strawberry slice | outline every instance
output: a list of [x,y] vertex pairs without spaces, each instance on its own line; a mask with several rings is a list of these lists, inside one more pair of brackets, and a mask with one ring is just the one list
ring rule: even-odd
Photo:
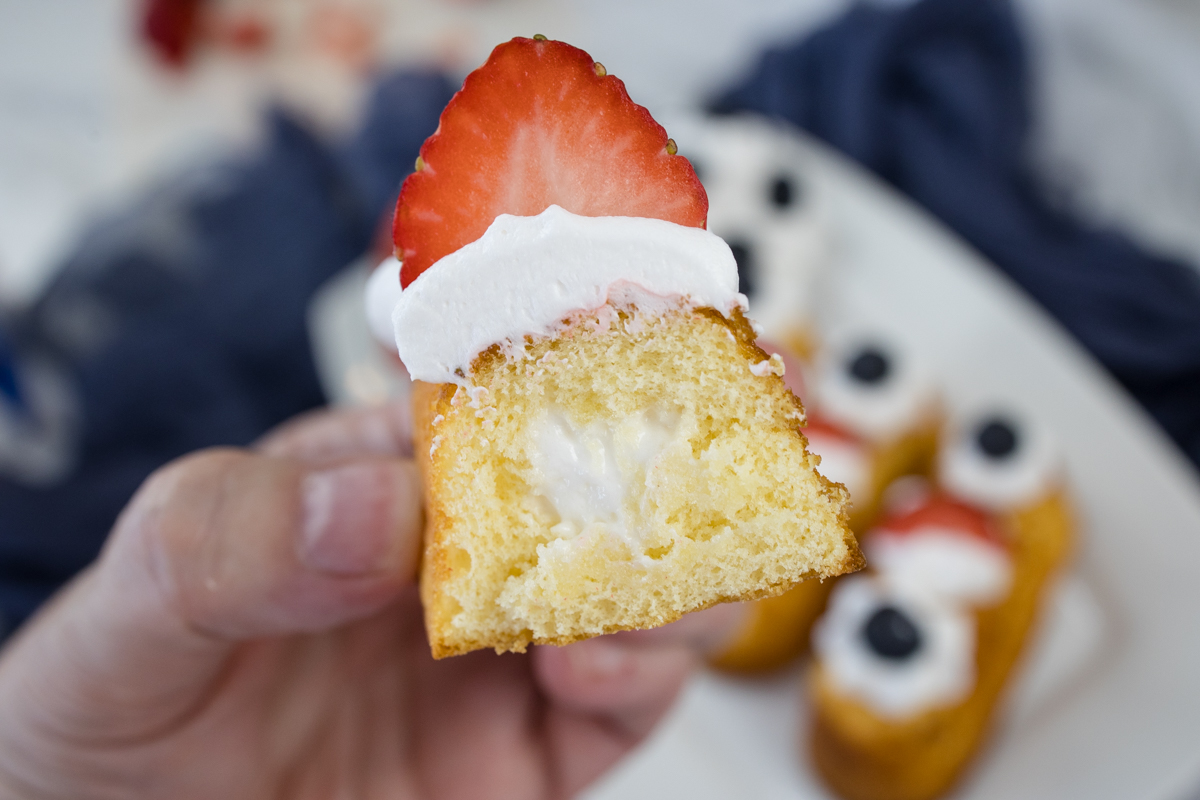
[[405,287],[440,258],[481,237],[499,214],[533,216],[554,204],[578,215],[651,217],[700,228],[706,224],[707,197],[688,160],[680,155],[647,110],[631,101],[623,83],[577,47],[541,38],[518,38],[496,47],[486,63],[469,75],[441,115],[439,129],[423,144],[417,170],[403,183],[392,228],[397,257],[403,261],[401,281]]
[[995,545],[1003,547],[1003,536],[990,516],[982,510],[959,501],[944,494],[939,494],[932,497],[919,508],[892,516],[877,525],[877,533],[884,535],[904,535],[916,533],[929,528],[951,531]]

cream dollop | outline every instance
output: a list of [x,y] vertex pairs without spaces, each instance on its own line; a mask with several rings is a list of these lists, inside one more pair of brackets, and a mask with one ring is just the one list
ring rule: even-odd
[[480,239],[439,260],[401,293],[392,318],[399,355],[413,378],[429,382],[465,384],[472,360],[491,345],[533,336],[548,336],[572,313],[604,307],[614,286],[624,286],[658,298],[677,297],[696,307],[712,307],[725,314],[746,306],[746,298],[738,292],[738,274],[733,254],[723,240],[705,230],[648,218],[579,216],[552,205],[534,217],[499,216]]
[[[998,602],[1011,591],[1013,564],[1004,549],[958,531],[931,526],[899,535],[884,528],[876,530],[865,543],[866,558],[874,574],[850,576],[835,586],[826,612],[813,631],[814,649],[831,682],[840,690],[859,699],[883,717],[904,718],[929,708],[956,703],[968,695],[975,685],[975,619],[973,609]],[[886,609],[901,612],[917,630],[919,645],[905,658],[888,658],[873,649],[866,631],[872,616]]]
[[368,327],[374,338],[383,346],[394,352],[396,348],[392,316],[401,295],[400,273],[401,263],[393,257],[389,257],[379,264],[369,277],[365,289],[365,304]]
[[[919,361],[894,343],[884,346],[877,343],[889,341],[878,335],[863,335],[833,343],[818,361],[814,386],[816,405],[822,415],[872,442],[886,441],[900,435],[921,422],[936,402],[936,391],[929,373]],[[856,378],[850,367],[855,355],[871,350],[885,359],[884,372],[874,380],[866,381]]]
[[[943,603],[923,593],[908,593],[874,575],[853,575],[835,585],[826,613],[813,629],[813,648],[831,682],[841,691],[862,701],[880,716],[901,720],[930,708],[954,704],[969,695],[975,683],[975,619],[966,607]],[[915,654],[904,660],[884,658],[875,653],[867,643],[865,629],[873,614],[888,608],[901,611],[918,629],[921,643]]]
[[925,594],[932,597],[984,606],[995,604],[1004,598],[1011,588],[1013,567],[1010,558],[1001,547],[953,530],[931,526],[909,533],[897,535],[878,528],[864,544],[865,555],[872,568],[885,576],[889,583],[910,594]]
[[[1027,416],[1010,411],[994,414],[968,414],[960,418],[939,452],[938,476],[942,486],[955,495],[995,512],[1007,512],[1031,504],[1054,489],[1062,479],[1063,465],[1058,448],[1051,434],[1045,427]],[[983,450],[978,440],[979,425],[993,419],[1002,420],[1015,432],[1015,446],[1011,452],[998,456],[991,456]]]

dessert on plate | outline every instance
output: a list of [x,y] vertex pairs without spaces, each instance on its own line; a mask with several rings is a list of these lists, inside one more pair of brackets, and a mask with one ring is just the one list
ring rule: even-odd
[[751,316],[773,340],[781,342],[802,358],[810,357],[816,344],[815,310],[821,300],[822,280],[832,256],[832,228],[824,196],[809,178],[811,153],[798,131],[782,122],[753,114],[717,116],[683,115],[671,118],[669,125],[704,185],[709,201],[708,228],[727,242],[737,259],[740,291],[748,297]]
[[705,229],[707,200],[691,166],[645,109],[631,102],[621,82],[577,47],[539,37],[500,44],[450,102],[400,193],[393,230],[403,289],[392,315],[399,356],[413,378],[417,448],[426,497],[427,526],[420,582],[429,639],[435,658],[486,648],[521,651],[531,643],[561,644],[617,630],[657,626],[716,603],[775,595],[810,577],[828,577],[858,568],[862,560],[846,520],[846,491],[818,474],[801,430],[804,409],[782,381],[782,360],[759,349],[738,288],[735,260],[727,244]]
[[922,800],[936,797],[950,789],[982,742],[996,706],[1036,618],[1048,584],[1069,551],[1073,531],[1060,468],[1045,433],[1008,415],[983,415],[958,428],[940,453],[938,489],[924,492],[910,490],[888,517],[879,523],[864,543],[870,571],[838,582],[813,633],[816,662],[810,674],[812,709],[809,746],[816,769],[835,792],[851,800]]
[[[932,381],[899,342],[875,332],[859,331],[835,336],[820,349],[808,383],[813,392],[807,394],[793,386],[810,404],[806,434],[810,450],[821,457],[820,474],[847,487],[851,499],[850,525],[860,538],[875,523],[885,489],[906,475],[929,475],[933,468],[942,413]],[[807,649],[812,625],[822,611],[833,583],[810,581],[784,594],[755,602],[739,634],[711,661],[718,669],[749,674],[779,669]]]

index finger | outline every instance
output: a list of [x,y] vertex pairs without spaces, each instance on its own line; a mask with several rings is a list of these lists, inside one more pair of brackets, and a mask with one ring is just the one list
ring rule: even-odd
[[351,409],[325,409],[307,413],[285,423],[267,434],[255,444],[254,449],[266,455],[297,460],[313,465],[331,464],[362,456],[412,457],[412,420],[410,404],[407,398],[384,405]]

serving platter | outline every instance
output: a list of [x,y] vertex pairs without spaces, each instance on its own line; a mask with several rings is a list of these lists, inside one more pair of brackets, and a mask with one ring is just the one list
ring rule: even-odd
[[[951,414],[989,404],[1006,404],[1048,427],[1061,445],[1080,524],[1080,544],[1072,566],[1049,598],[1043,620],[999,712],[994,733],[954,796],[964,798],[1133,798],[1183,800],[1200,786],[1200,593],[1195,587],[1200,555],[1200,483],[1195,472],[1146,415],[1066,333],[1005,277],[942,225],[869,174],[817,142],[803,137],[797,172],[825,205],[834,245],[819,313],[820,328],[830,334],[842,325],[871,327],[903,343],[938,376]],[[669,718],[639,750],[585,794],[591,800],[650,798],[828,798],[803,757],[806,713],[801,685],[802,665],[766,679],[742,680],[707,672],[694,678]],[[362,317],[362,290],[369,265],[359,264],[336,277],[315,299],[309,321],[322,380],[335,403],[373,402],[406,389],[371,340]]]
[[[959,798],[1131,798],[1182,800],[1200,789],[1200,604],[1196,573],[1200,558],[1200,483],[1194,470],[1146,415],[1062,329],[1002,274],[938,222],[844,157],[806,138],[799,170],[813,192],[823,195],[836,248],[820,313],[822,330],[867,325],[903,342],[938,375],[951,413],[999,403],[1016,409],[1050,428],[1062,449],[1080,523],[1080,543],[1071,571],[1058,585],[1000,711],[994,734],[954,795]],[[829,798],[806,762],[802,665],[767,680],[737,680],[707,672],[693,681],[669,719],[640,750],[586,794],[590,798]]]

